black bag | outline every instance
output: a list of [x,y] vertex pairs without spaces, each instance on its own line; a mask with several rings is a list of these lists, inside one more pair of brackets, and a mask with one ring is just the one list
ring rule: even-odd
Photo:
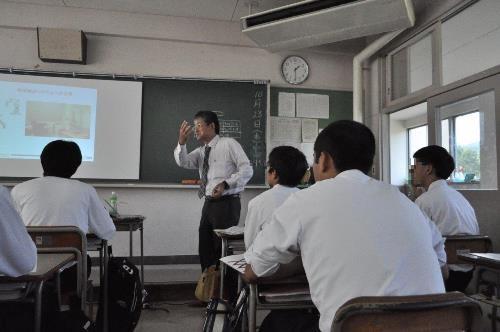
[[[108,332],[130,332],[134,330],[139,320],[142,308],[143,298],[143,287],[140,278],[138,268],[126,258],[110,257],[108,265]],[[102,305],[103,299],[101,295],[97,321],[102,330]]]
[[221,299],[211,299],[207,306],[204,324],[203,325],[203,332],[237,332],[242,331],[242,323],[243,317],[246,313],[248,293],[249,291],[247,287],[245,287],[240,292],[234,307],[226,301]]

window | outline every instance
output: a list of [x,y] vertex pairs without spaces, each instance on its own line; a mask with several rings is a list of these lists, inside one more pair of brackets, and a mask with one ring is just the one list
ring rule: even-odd
[[454,158],[456,168],[449,179],[458,185],[467,184],[469,188],[493,189],[497,187],[496,171],[497,167],[496,154],[496,133],[494,103],[494,91],[484,93],[454,102],[453,101],[437,108],[441,125],[440,129],[441,133],[440,137],[441,145],[447,149]]
[[390,134],[389,138],[390,148],[390,172],[391,184],[400,186],[407,183],[409,166],[412,164],[412,157],[414,152],[424,146],[428,146],[428,140],[427,133],[428,129],[427,122],[427,103],[425,102],[390,114],[389,118]]
[[447,84],[477,73],[500,64],[500,25],[500,1],[496,0],[481,0],[446,21],[442,23],[441,31],[442,39],[442,72],[443,84]]
[[480,113],[476,111],[468,114],[452,117],[448,119],[442,120],[442,146],[445,147],[454,158],[456,167],[450,178],[451,182],[479,182],[481,177],[480,166]]
[[391,100],[397,99],[432,85],[433,81],[432,72],[432,37],[430,34],[411,45],[403,48],[390,56],[391,70]]
[[426,125],[408,129],[408,165],[411,165],[413,160],[413,154],[419,149],[428,145],[428,127],[429,126]]

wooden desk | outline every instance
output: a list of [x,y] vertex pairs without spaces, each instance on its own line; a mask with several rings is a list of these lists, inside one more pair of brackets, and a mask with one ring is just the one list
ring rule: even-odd
[[54,277],[58,270],[67,264],[75,260],[75,255],[68,253],[37,253],[37,264],[36,271],[30,273],[19,277],[14,278],[5,276],[0,276],[0,283],[20,283],[29,282],[35,284],[35,299],[34,322],[34,331],[39,332],[41,329],[42,296],[42,291],[44,282]]
[[500,272],[500,253],[458,253],[457,255],[459,259],[473,264],[489,268]]
[[[222,241],[221,252],[221,258],[227,256],[230,247],[238,251],[245,252],[244,237],[244,230],[241,226],[240,232],[234,233],[227,233],[222,229],[215,229],[214,232]],[[223,298],[224,278],[225,273],[226,269],[224,263],[220,265],[220,295],[219,293],[220,298]]]
[[[490,270],[495,272],[497,276],[496,287],[496,294],[497,298],[499,297],[500,281],[500,253],[458,253],[457,256],[462,261],[474,264],[476,266]],[[491,322],[492,322],[491,329],[492,332],[496,332],[497,306],[493,305],[492,309],[492,313]]]
[[143,224],[145,217],[141,215],[115,215],[111,216],[117,231],[129,231],[129,257],[133,257],[133,232],[139,230],[140,232],[140,256],[141,276],[141,280],[143,285],[145,284],[144,277],[144,257],[143,234]]

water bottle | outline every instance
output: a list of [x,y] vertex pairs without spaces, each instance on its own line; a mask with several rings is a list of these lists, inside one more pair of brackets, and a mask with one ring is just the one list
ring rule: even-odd
[[111,214],[116,215],[118,214],[117,208],[117,204],[118,200],[116,192],[112,192],[110,197],[109,199],[109,203],[111,207]]

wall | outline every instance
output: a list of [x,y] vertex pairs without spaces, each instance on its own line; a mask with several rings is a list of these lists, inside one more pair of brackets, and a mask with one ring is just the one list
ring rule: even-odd
[[[239,23],[114,12],[106,12],[93,10],[0,2],[0,66],[27,69],[100,73],[130,74],[223,79],[266,79],[276,86],[289,86],[282,80],[279,69],[283,57],[288,54],[299,54],[309,61],[311,72],[310,78],[301,86],[305,88],[340,90],[352,90],[352,54],[299,51],[272,54],[258,48],[240,33]],[[145,254],[158,256],[181,255],[192,255],[197,253],[197,231],[202,203],[197,197],[195,189],[106,187],[97,189],[102,198],[109,197],[111,191],[117,191],[119,199],[119,209],[121,213],[143,214],[147,217],[145,225]],[[79,65],[42,63],[37,56],[36,26],[80,29],[86,32],[88,40],[88,65]],[[117,255],[128,253],[128,234],[120,233],[112,242]],[[248,189],[242,196],[242,220],[245,215],[248,201],[264,189]],[[138,242],[138,234],[134,234],[134,241]],[[168,155],[174,152],[165,150]],[[186,114],[187,119],[193,114]]]

